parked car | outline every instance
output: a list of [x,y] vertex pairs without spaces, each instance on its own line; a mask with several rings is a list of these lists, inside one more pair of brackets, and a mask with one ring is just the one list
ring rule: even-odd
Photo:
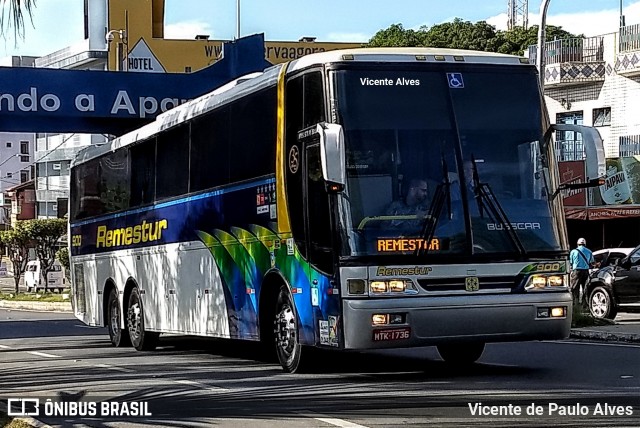
[[620,309],[620,304],[640,303],[640,245],[633,249],[625,256],[616,260],[612,263],[598,269],[592,274],[586,290],[587,301],[590,312],[595,318],[603,318],[614,319]]
[[591,274],[601,268],[615,264],[619,260],[629,255],[634,248],[632,247],[628,247],[624,248],[609,248],[598,250],[593,252],[595,263],[597,267],[591,270]]
[[41,269],[41,264],[39,260],[31,260],[27,264],[24,276],[25,285],[28,292],[43,290],[55,290],[62,292],[67,285],[62,265],[56,260],[50,270],[46,283],[45,283],[42,270]]

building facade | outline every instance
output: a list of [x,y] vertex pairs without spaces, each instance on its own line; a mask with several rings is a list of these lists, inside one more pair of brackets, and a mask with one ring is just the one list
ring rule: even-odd
[[[603,138],[607,168],[605,184],[596,188],[563,194],[569,234],[574,241],[581,236],[587,237],[593,248],[640,245],[640,24],[622,27],[618,32],[587,38],[550,41],[545,43],[544,93],[551,121],[555,123],[583,124],[596,127]],[[584,153],[580,136],[570,132],[558,132],[556,136],[556,156],[560,162],[561,178],[567,182],[584,176]],[[529,48],[529,59],[535,62],[537,46]]]

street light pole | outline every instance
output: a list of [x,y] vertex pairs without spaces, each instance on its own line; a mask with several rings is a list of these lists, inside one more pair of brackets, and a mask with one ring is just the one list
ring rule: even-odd
[[240,0],[236,0],[236,39],[239,39],[240,37]]
[[623,14],[623,0],[620,0],[620,28],[625,27],[625,17]]
[[542,0],[540,8],[540,23],[538,31],[538,46],[536,58],[536,63],[538,67],[540,87],[544,95],[545,69],[545,39],[546,16],[550,0]]

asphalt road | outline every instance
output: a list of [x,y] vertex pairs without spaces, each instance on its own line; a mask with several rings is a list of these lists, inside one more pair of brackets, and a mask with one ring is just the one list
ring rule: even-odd
[[324,353],[317,355],[318,365],[312,374],[284,374],[278,365],[256,359],[258,348],[250,344],[237,345],[228,341],[165,338],[157,351],[149,353],[111,347],[104,330],[84,326],[67,314],[39,313],[0,310],[0,404],[11,398],[37,397],[41,400],[100,402],[146,402],[152,417],[39,417],[50,426],[194,426],[271,427],[277,424],[295,427],[385,427],[409,425],[443,427],[476,426],[640,426],[640,345],[568,341],[489,345],[479,364],[466,368],[453,367],[442,362],[433,348],[367,353]]

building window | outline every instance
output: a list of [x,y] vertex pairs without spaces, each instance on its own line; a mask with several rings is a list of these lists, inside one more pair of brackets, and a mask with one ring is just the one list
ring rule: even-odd
[[12,146],[12,142],[6,142],[6,146],[7,148],[11,148]]
[[593,126],[611,126],[611,107],[605,107],[603,108],[593,109]]
[[20,155],[20,161],[23,162],[29,162],[29,157],[30,159],[29,155]]
[[[583,160],[585,157],[582,136],[580,133],[572,131],[556,131],[556,146],[555,148],[557,161],[572,161]],[[556,124],[568,124],[583,125],[583,111],[574,111],[576,112],[558,113],[556,116]]]
[[20,182],[23,183],[29,180],[29,173],[27,170],[23,170],[21,171],[20,172]]
[[12,178],[12,173],[7,173],[6,176],[8,178]]
[[28,155],[29,153],[29,142],[27,141],[20,141],[20,154],[24,155]]
[[640,135],[630,135],[619,137],[619,153],[620,157],[628,157],[640,155]]

